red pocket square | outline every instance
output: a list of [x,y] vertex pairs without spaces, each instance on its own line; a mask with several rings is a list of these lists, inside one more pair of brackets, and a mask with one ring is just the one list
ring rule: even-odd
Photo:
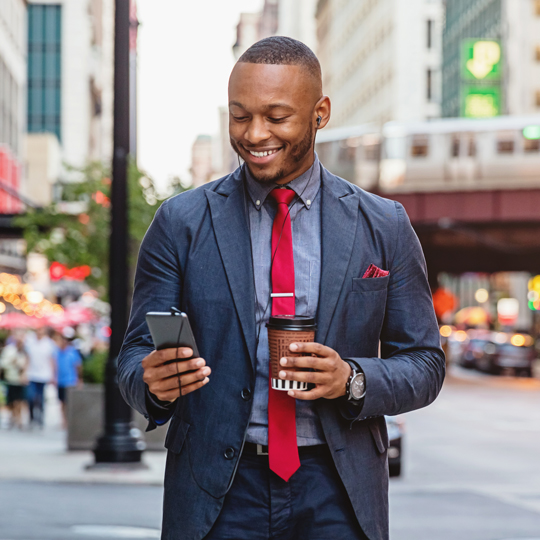
[[366,271],[363,276],[363,278],[373,278],[384,277],[389,275],[389,271],[383,270],[372,264],[370,264],[370,265]]

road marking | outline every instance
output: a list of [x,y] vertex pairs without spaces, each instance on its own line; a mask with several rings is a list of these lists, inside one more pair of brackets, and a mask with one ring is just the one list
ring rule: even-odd
[[108,538],[124,538],[135,539],[160,538],[162,533],[157,529],[154,529],[138,527],[91,525],[78,525],[70,527],[73,533],[81,535]]

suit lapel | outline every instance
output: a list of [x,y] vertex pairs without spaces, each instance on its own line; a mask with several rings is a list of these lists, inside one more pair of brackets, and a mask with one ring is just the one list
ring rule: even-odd
[[209,203],[213,227],[218,247],[225,270],[236,310],[238,315],[253,367],[255,367],[256,352],[255,347],[255,297],[253,281],[253,268],[248,224],[244,199],[244,193],[241,173],[237,171],[222,183],[216,191],[206,191],[207,198]]
[[322,268],[317,320],[318,324],[317,339],[318,343],[324,343],[328,332],[329,328],[344,281],[352,253],[356,232],[359,209],[359,195],[341,181],[322,168],[322,196],[321,205],[322,217],[321,221],[322,233]]

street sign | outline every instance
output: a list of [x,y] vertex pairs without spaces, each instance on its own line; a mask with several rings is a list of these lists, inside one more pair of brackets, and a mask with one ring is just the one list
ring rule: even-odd
[[463,85],[462,90],[462,116],[472,118],[485,118],[497,116],[501,114],[501,92],[499,86],[489,86]]
[[500,42],[496,40],[489,40],[467,39],[462,42],[462,78],[466,80],[500,80],[502,67],[502,55]]

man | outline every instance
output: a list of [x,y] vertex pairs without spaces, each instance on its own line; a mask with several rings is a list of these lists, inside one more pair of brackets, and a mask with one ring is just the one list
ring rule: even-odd
[[27,375],[29,381],[27,398],[29,407],[30,417],[31,424],[35,424],[43,429],[44,421],[44,393],[46,384],[55,382],[55,362],[54,358],[55,350],[55,345],[51,338],[49,337],[45,328],[38,328],[35,334],[29,334],[26,339],[25,343],[25,347],[29,360],[29,365]]
[[75,335],[74,329],[70,327],[66,327],[62,332],[55,335],[55,340],[57,347],[55,354],[57,380],[58,398],[61,403],[63,427],[67,429],[67,413],[66,409],[67,395],[68,388],[77,386],[80,382],[82,374],[82,359],[80,354],[76,348],[71,344],[71,340]]
[[[126,401],[148,417],[150,429],[170,418],[163,524],[163,539],[366,539],[388,539],[388,504],[387,435],[384,415],[395,415],[428,405],[437,395],[444,379],[444,363],[421,248],[401,205],[365,192],[323,169],[314,151],[315,135],[330,120],[330,100],[322,92],[320,64],[308,47],[290,38],[271,37],[254,44],[238,61],[229,80],[230,136],[232,146],[245,163],[229,176],[164,202],[141,246],[130,324],[119,360],[119,380]],[[271,315],[297,314],[317,317],[316,343],[291,344],[292,356],[281,359],[281,379],[311,382],[311,389],[286,393],[268,388],[268,345],[265,325]],[[147,311],[168,311],[173,305],[188,313],[202,358],[190,359],[191,349],[155,351],[144,318]],[[280,301],[292,297],[296,303],[284,310]]]

